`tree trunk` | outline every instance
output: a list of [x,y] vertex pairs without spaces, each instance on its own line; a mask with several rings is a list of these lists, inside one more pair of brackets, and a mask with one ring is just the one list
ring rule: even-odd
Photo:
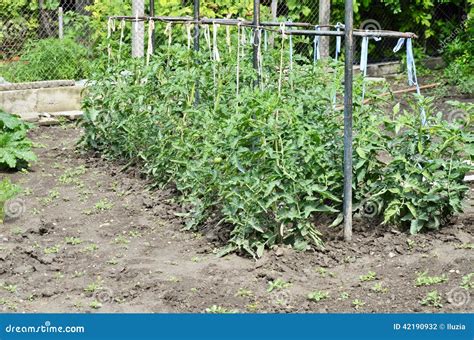
[[[271,9],[272,21],[275,22],[277,21],[278,1],[279,0],[272,0],[271,5]],[[272,33],[269,38],[269,42],[270,46],[274,47],[274,34]]]

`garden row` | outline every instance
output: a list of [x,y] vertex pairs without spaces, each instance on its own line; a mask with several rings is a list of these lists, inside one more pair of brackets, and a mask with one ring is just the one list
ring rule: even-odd
[[[229,228],[230,238],[222,253],[241,250],[260,257],[265,249],[281,242],[302,250],[312,245],[324,246],[318,227],[329,224],[336,226],[341,222],[343,175],[342,171],[343,131],[342,113],[334,108],[333,99],[336,93],[340,98],[342,69],[338,63],[295,64],[293,71],[278,73],[279,53],[265,57],[263,88],[252,87],[255,77],[249,57],[240,60],[239,86],[237,79],[235,54],[223,53],[221,63],[213,63],[206,54],[194,56],[192,51],[175,46],[157,51],[147,66],[140,60],[122,60],[98,70],[89,84],[85,101],[83,145],[101,152],[109,158],[126,161],[128,167],[137,167],[160,186],[174,185],[181,194],[189,229],[213,224]],[[371,105],[356,105],[354,113],[354,193],[355,211],[407,228],[413,233],[426,229],[438,229],[454,213],[461,211],[461,202],[468,188],[463,183],[464,175],[473,168],[466,161],[473,156],[472,136],[467,129],[474,113],[472,106],[464,106],[466,120],[449,123],[433,113],[428,99],[415,98],[412,109],[404,111],[397,105],[387,114],[374,99]],[[419,105],[424,105],[429,117],[426,127],[420,124]],[[356,81],[356,98],[361,90],[361,79]],[[371,90],[368,95],[375,99],[378,94]],[[202,61],[198,65],[192,61],[197,57]],[[283,83],[279,94],[279,79]]]

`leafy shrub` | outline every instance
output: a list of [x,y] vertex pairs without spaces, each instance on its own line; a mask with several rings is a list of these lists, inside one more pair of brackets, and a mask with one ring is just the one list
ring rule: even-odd
[[[253,88],[254,74],[249,57],[241,61],[241,91],[236,95],[236,59],[223,53],[221,64],[212,65],[205,50],[198,65],[193,64],[192,53],[184,49],[174,47],[159,52],[148,67],[137,60],[119,63],[98,73],[89,85],[84,103],[84,145],[100,151],[110,158],[127,159],[128,165],[141,167],[146,174],[162,185],[174,183],[183,196],[183,201],[192,207],[186,214],[189,228],[195,228],[205,223],[228,226],[231,240],[223,252],[242,250],[259,257],[265,248],[278,243],[292,244],[296,249],[306,249],[309,243],[323,245],[316,226],[331,217],[337,224],[342,209],[343,175],[343,116],[332,105],[333,94],[341,93],[342,68],[338,63],[294,64],[294,70],[284,79],[281,96],[278,95],[278,75],[273,65],[279,65],[279,55],[266,56],[263,89]],[[461,173],[468,170],[458,162],[462,157],[461,148],[470,138],[456,127],[440,122],[440,126],[421,127],[417,113],[387,115],[376,106],[356,106],[354,121],[355,207],[360,210],[369,197],[381,198],[385,201],[386,222],[401,224],[414,220],[419,221],[420,230],[439,215],[444,217],[457,210],[456,199],[461,200],[465,190],[459,186]],[[439,171],[451,168],[450,164],[460,167],[439,180],[449,188],[449,199],[437,202],[437,211],[422,203],[431,199],[426,189],[405,190],[406,182],[431,188]],[[411,216],[405,211],[410,198],[418,211]],[[197,82],[199,86],[199,105],[194,105]],[[379,158],[384,153],[391,157],[388,163]],[[417,149],[422,161],[414,162]],[[395,209],[398,199],[400,207],[393,213],[386,212]],[[356,99],[361,90],[357,80]],[[427,137],[440,131],[436,139]],[[368,95],[374,97],[378,94],[370,90]],[[417,164],[425,168],[420,173]]]
[[470,13],[471,17],[464,22],[463,28],[452,42],[449,43],[443,51],[443,58],[448,65],[445,70],[445,74],[450,84],[458,86],[459,90],[463,93],[470,94],[474,94],[474,80],[473,76],[474,70],[474,45],[472,41],[472,37],[474,34],[474,13]]
[[31,128],[30,124],[25,123],[19,118],[13,115],[7,113],[0,109],[0,169],[10,168],[11,169],[25,167],[28,163],[36,160],[35,154],[31,151],[32,143],[26,136],[27,131]]
[[7,81],[16,82],[67,79],[85,79],[88,75],[88,50],[81,45],[70,39],[56,39],[50,38],[37,41],[30,41],[25,47],[22,56],[18,62],[7,64],[0,68],[0,73]]

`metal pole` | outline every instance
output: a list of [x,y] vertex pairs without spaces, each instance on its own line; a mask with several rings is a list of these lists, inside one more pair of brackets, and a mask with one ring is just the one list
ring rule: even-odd
[[144,17],[144,0],[132,0],[132,15],[137,19],[133,21],[132,32],[132,57],[136,58],[140,58],[144,57],[144,22],[138,18]]
[[254,35],[253,44],[253,66],[254,68],[257,72],[257,79],[255,83],[256,86],[258,86],[260,82],[260,75],[258,74],[259,62],[259,56],[260,34],[260,27],[259,29],[260,23],[260,0],[254,0],[254,8],[253,23],[254,27],[253,31]]
[[63,16],[63,9],[64,8],[60,7],[58,9],[58,27],[59,39],[63,39],[64,35]]
[[[200,48],[200,29],[199,25],[200,15],[200,0],[194,0],[194,19],[195,23],[194,28],[194,50],[196,53],[196,58],[195,62],[198,63],[197,56],[197,52],[199,52]],[[195,105],[199,104],[200,95],[199,92],[199,83],[196,79],[195,88]]]
[[[150,17],[154,17],[155,15],[155,2],[154,0],[150,0],[150,9],[149,14],[150,12]],[[155,43],[155,28],[153,27],[151,35],[151,50],[153,54]]]
[[353,88],[353,0],[345,0],[345,74],[344,113],[344,194],[343,201],[344,231],[344,237],[345,241],[352,241],[352,169],[353,165],[352,154],[352,147],[353,135],[352,137],[353,121],[352,115],[353,109],[353,96],[352,92]]

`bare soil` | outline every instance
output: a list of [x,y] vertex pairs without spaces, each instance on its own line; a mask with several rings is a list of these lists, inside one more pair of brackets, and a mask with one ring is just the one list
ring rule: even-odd
[[[212,227],[204,234],[183,231],[184,221],[176,215],[180,210],[176,196],[172,191],[150,189],[150,185],[137,174],[122,172],[120,166],[102,159],[79,153],[75,147],[82,130],[71,125],[60,127],[41,127],[32,132],[32,139],[41,146],[36,149],[39,160],[27,173],[0,173],[23,187],[26,193],[20,197],[22,215],[0,226],[0,308],[7,312],[204,312],[213,305],[231,311],[254,312],[473,312],[474,303],[471,291],[460,288],[462,277],[473,272],[474,210],[469,200],[466,214],[454,218],[442,231],[412,236],[391,227],[383,227],[360,221],[356,225],[353,243],[344,243],[337,232],[325,230],[326,249],[296,252],[283,246],[267,251],[262,259],[256,260],[233,254],[220,259],[214,254],[222,244]],[[444,283],[416,287],[416,277],[425,270],[429,276],[446,276]],[[420,303],[434,289],[440,294],[442,307],[425,306]],[[328,292],[328,297],[318,302],[307,300],[307,294],[314,291]],[[279,279],[291,284],[283,284],[268,293],[269,283]],[[376,274],[374,280],[363,281],[360,277],[372,271]]]

